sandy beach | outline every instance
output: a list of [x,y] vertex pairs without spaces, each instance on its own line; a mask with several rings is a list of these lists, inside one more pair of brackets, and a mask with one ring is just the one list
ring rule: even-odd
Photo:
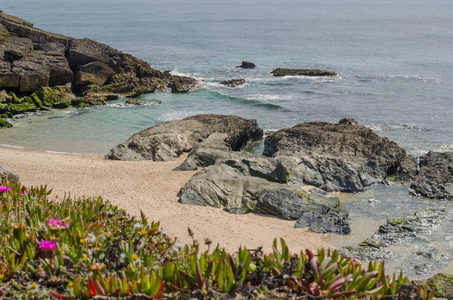
[[241,246],[253,249],[262,245],[265,251],[270,251],[274,238],[284,238],[293,254],[307,248],[314,250],[331,246],[322,241],[320,235],[308,232],[304,229],[294,229],[294,221],[287,221],[268,216],[252,214],[242,215],[234,215],[215,208],[179,204],[177,193],[195,172],[179,172],[171,170],[184,161],[185,155],[175,161],[167,162],[142,161],[136,162],[107,160],[100,156],[80,155],[33,152],[7,148],[0,148],[0,166],[19,174],[22,184],[35,186],[46,184],[53,189],[53,195],[63,195],[69,192],[73,197],[90,196],[100,196],[127,211],[132,215],[139,215],[141,209],[150,220],[160,222],[163,229],[184,243],[192,243],[186,228],[190,227],[202,245],[205,238],[210,238],[214,245],[218,244],[230,251],[235,251]]

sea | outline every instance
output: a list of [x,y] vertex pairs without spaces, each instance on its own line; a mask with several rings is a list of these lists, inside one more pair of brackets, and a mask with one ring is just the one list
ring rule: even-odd
[[[448,0],[232,0],[228,1],[202,0],[39,0],[1,0],[0,9],[34,23],[35,27],[77,38],[87,37],[143,59],[159,70],[170,70],[172,74],[195,77],[201,82],[198,90],[186,94],[158,93],[142,95],[142,99],[156,99],[163,102],[159,105],[124,107],[125,98],[109,102],[104,106],[88,109],[53,110],[13,120],[14,128],[0,131],[0,146],[48,152],[102,155],[137,132],[154,125],[198,114],[212,113],[234,115],[256,119],[266,134],[301,123],[315,121],[337,122],[347,116],[405,148],[408,153],[417,156],[432,151],[453,152],[453,2]],[[342,196],[343,202],[350,208],[353,231],[349,236],[324,235],[323,239],[337,247],[358,243],[371,236],[386,219],[412,214],[419,209],[447,209],[447,218],[430,232],[392,249],[395,254],[386,264],[390,270],[401,270],[413,278],[422,278],[441,271],[453,273],[453,202],[410,197],[405,186],[395,184],[391,186],[374,186],[359,194]],[[336,71],[338,78],[306,77],[302,76],[273,77],[270,72],[277,68],[303,68]],[[235,88],[222,87],[219,81],[244,78],[246,83]],[[255,69],[236,68],[243,60],[257,64]],[[432,258],[416,255],[424,248],[434,253]]]

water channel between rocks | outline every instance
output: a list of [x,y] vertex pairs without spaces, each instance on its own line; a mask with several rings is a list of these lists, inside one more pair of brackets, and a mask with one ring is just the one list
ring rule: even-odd
[[438,225],[434,225],[426,234],[417,233],[415,237],[399,242],[384,249],[390,252],[390,256],[385,257],[387,272],[398,272],[402,269],[403,273],[413,279],[420,279],[428,277],[439,272],[452,273],[453,267],[453,201],[430,199],[422,197],[414,197],[409,195],[407,186],[399,183],[393,183],[389,186],[383,185],[371,186],[361,193],[353,194],[342,193],[335,195],[341,199],[341,203],[349,209],[352,232],[346,236],[331,234],[324,235],[322,239],[338,248],[356,245],[373,236],[378,230],[380,225],[386,224],[387,219],[399,219],[403,216],[412,217],[416,211],[425,210],[446,210],[445,218]]

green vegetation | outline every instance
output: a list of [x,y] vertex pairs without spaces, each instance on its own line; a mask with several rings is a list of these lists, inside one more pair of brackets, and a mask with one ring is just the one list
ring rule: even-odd
[[[193,239],[192,246],[184,245],[164,233],[159,227],[159,223],[149,222],[145,216],[133,217],[100,197],[51,197],[51,192],[46,186],[26,188],[20,185],[3,182],[0,189],[0,299],[7,299],[93,299],[154,299],[223,298],[241,296],[245,298],[292,298],[300,296],[324,296],[329,299],[359,298],[369,296],[377,298],[387,295],[395,295],[401,285],[409,281],[401,274],[390,277],[384,273],[384,263],[371,262],[364,264],[340,255],[336,251],[320,250],[316,256],[309,251],[297,255],[290,253],[283,239],[274,241],[272,253],[266,254],[260,248],[255,250],[239,249],[237,253],[230,254],[218,246],[210,252],[211,240],[204,240],[209,249],[201,253],[198,240]],[[433,293],[427,294],[425,286],[425,299],[432,299]],[[189,234],[193,237],[193,233],[189,228]]]

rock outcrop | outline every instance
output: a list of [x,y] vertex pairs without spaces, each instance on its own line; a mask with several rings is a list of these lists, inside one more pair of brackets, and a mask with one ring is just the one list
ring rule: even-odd
[[241,85],[245,84],[245,80],[243,79],[234,79],[230,80],[226,80],[219,83],[223,85],[224,85],[231,88]]
[[409,155],[401,162],[399,169],[399,179],[411,181],[410,187],[413,194],[431,198],[448,199],[453,199],[453,193],[447,190],[446,186],[444,185],[453,183],[453,152],[446,152],[444,153],[431,151],[426,154],[419,157],[417,163],[417,159]]
[[246,61],[244,61],[240,64],[242,65],[237,66],[237,68],[252,69],[256,67],[256,65],[254,63]]
[[0,166],[0,183],[1,185],[1,181],[4,180],[10,181],[15,183],[19,182],[19,175],[13,172],[9,171],[5,169]]
[[8,92],[13,92],[22,96],[28,96],[44,87],[52,87],[64,85],[71,86],[76,95],[81,97],[72,101],[73,105],[82,107],[105,104],[105,101],[120,96],[135,96],[156,91],[164,91],[168,88],[177,93],[187,92],[195,88],[197,81],[192,78],[181,76],[174,76],[167,72],[162,72],[151,67],[148,63],[130,55],[119,51],[101,43],[88,39],[77,39],[47,32],[33,27],[33,24],[16,17],[0,13],[0,90],[4,89]]
[[110,150],[105,158],[117,160],[143,160],[166,161],[176,159],[181,153],[190,151],[194,146],[203,141],[214,133],[223,133],[225,136],[221,143],[230,150],[235,151],[242,149],[248,141],[262,138],[263,132],[258,126],[255,120],[250,120],[234,116],[212,115],[196,115],[181,120],[161,124],[147,129],[134,135],[123,143]]
[[337,124],[321,122],[303,123],[288,129],[282,129],[268,136],[265,140],[265,146],[263,154],[287,162],[294,161],[288,165],[290,172],[287,182],[291,184],[305,184],[317,186],[327,191],[357,192],[362,191],[364,187],[384,181],[386,176],[395,173],[401,160],[406,156],[405,151],[396,144],[383,137],[379,137],[366,127],[358,125],[356,121],[349,119],[343,119]]
[[334,77],[338,75],[334,72],[332,71],[313,69],[289,69],[277,68],[270,73],[274,75],[275,76],[309,76],[313,77],[315,76],[330,77]]
[[321,197],[316,194],[309,194],[303,191],[300,186],[294,186],[280,183],[267,179],[274,178],[272,174],[273,168],[270,168],[263,172],[262,164],[266,167],[266,162],[245,153],[230,154],[231,160],[226,157],[205,168],[192,177],[189,182],[179,191],[180,203],[205,206],[222,207],[225,211],[236,214],[242,214],[251,212],[272,215],[287,220],[297,220],[296,227],[309,227],[309,231],[321,233],[331,232],[341,234],[349,234],[350,226],[347,220],[349,212],[340,206],[338,198]]

